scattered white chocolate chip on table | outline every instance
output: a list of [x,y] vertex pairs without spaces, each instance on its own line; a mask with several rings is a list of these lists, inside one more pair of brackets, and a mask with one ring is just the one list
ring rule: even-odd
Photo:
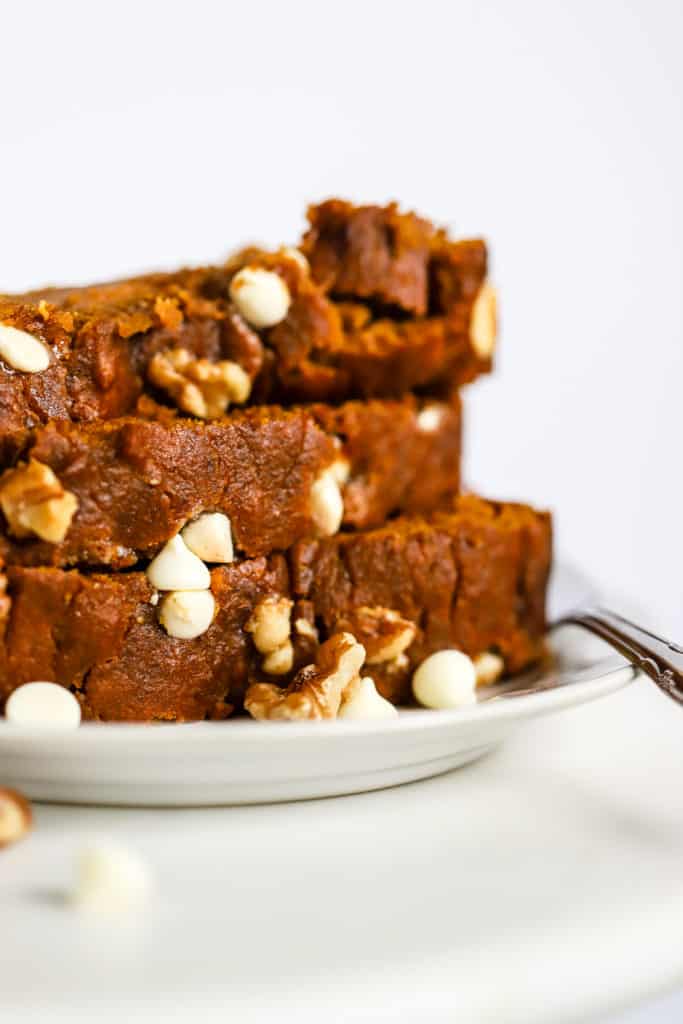
[[344,510],[343,500],[333,463],[331,467],[323,471],[314,482],[311,491],[311,517],[320,536],[324,537],[336,534],[341,526]]
[[412,683],[413,692],[417,701],[424,706],[433,709],[451,709],[476,703],[476,673],[474,663],[464,652],[453,649],[438,651],[427,657],[414,672]]
[[230,297],[240,313],[249,324],[258,329],[271,327],[281,322],[287,315],[291,300],[289,289],[281,277],[275,272],[256,267],[246,266],[235,275],[230,284],[229,291]]
[[5,704],[5,716],[8,722],[14,725],[54,730],[65,730],[78,728],[81,720],[81,709],[78,700],[68,689],[52,682],[42,681],[33,681],[21,685],[10,694]]
[[165,591],[180,590],[209,590],[211,580],[209,571],[204,562],[188,548],[182,537],[178,534],[166,543],[147,568],[146,573],[149,583],[157,590]]
[[339,718],[352,720],[393,718],[398,716],[398,711],[396,707],[378,693],[373,679],[369,677],[362,677],[352,690],[349,698],[343,701],[338,714]]
[[197,590],[193,591],[172,591],[166,594],[161,601],[158,614],[160,623],[171,637],[182,639],[193,639],[205,633],[212,623],[215,612],[215,601],[210,590]]
[[234,552],[230,521],[226,514],[205,512],[184,527],[180,534],[190,551],[205,562],[225,564],[232,562],[234,557]]
[[475,669],[477,686],[493,685],[502,676],[505,666],[502,657],[496,653],[487,651],[475,657],[473,661]]
[[32,811],[29,802],[19,793],[10,789],[0,787],[0,848],[7,846],[23,838],[32,827]]
[[47,369],[50,364],[50,357],[49,350],[43,342],[26,332],[4,323],[0,323],[0,357],[13,369],[21,372],[38,373]]
[[151,878],[147,866],[139,856],[128,848],[109,841],[99,841],[90,844],[81,851],[77,864],[76,882],[72,896],[72,904],[83,910],[104,913],[124,912],[140,906],[147,902],[151,888]]

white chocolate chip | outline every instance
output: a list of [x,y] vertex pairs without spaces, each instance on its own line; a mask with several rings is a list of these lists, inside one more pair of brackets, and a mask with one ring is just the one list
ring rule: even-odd
[[324,537],[336,534],[341,526],[344,510],[343,500],[340,489],[334,470],[331,467],[321,473],[315,481],[311,489],[311,517],[319,535]]
[[351,465],[348,459],[344,456],[340,454],[329,467],[328,471],[340,487],[343,487],[348,481],[351,471]]
[[78,728],[81,720],[81,710],[78,701],[69,690],[52,682],[35,681],[24,684],[14,690],[6,702],[5,713],[8,722],[17,725],[44,729],[65,730]]
[[30,804],[22,795],[13,790],[0,787],[0,848],[11,844],[24,837],[31,828],[32,820],[32,813]]
[[491,685],[497,681],[503,673],[505,665],[503,659],[497,654],[493,652],[485,652],[475,657],[473,661],[475,669],[477,686]]
[[476,703],[475,689],[476,683],[476,674],[473,662],[466,654],[457,650],[442,650],[431,655],[424,660],[413,675],[412,686],[415,697],[420,704],[433,709],[448,709]]
[[363,677],[352,691],[351,696],[341,706],[338,714],[338,718],[353,719],[371,719],[394,718],[398,716],[397,709],[377,692],[373,679],[369,677]]
[[281,322],[287,315],[291,300],[289,290],[286,284],[278,274],[261,268],[247,266],[238,272],[231,281],[229,291],[230,297],[245,320],[257,329],[271,327]]
[[262,667],[267,674],[276,675],[283,675],[289,672],[293,665],[293,647],[291,642],[288,638],[283,644],[267,655],[263,658]]
[[47,347],[38,339],[29,334],[10,325],[0,323],[0,357],[14,369],[22,372],[37,373],[44,371],[50,364],[50,356]]
[[207,590],[210,586],[210,573],[206,566],[187,546],[181,536],[177,535],[166,543],[166,544],[148,566],[146,572],[147,578],[152,587],[158,590],[168,591],[173,590]]
[[497,323],[497,315],[496,308],[497,304],[496,293],[492,286],[485,282],[480,289],[474,302],[471,313],[470,330],[470,340],[475,352],[480,358],[485,359],[490,357],[495,346]]
[[230,520],[224,513],[204,513],[194,521],[190,523],[181,531],[181,535],[188,549],[205,562],[226,564],[233,561],[234,554]]
[[439,429],[443,421],[445,411],[443,406],[439,404],[432,404],[423,408],[418,414],[416,419],[418,430],[423,433],[434,433]]
[[74,904],[80,909],[103,913],[122,912],[141,906],[147,901],[151,887],[150,875],[146,864],[131,850],[109,841],[98,841],[82,850],[78,859],[76,883],[72,898]]
[[305,272],[309,272],[309,264],[307,259],[303,253],[297,248],[289,246],[284,246],[281,251],[285,257],[293,261]]
[[194,639],[207,631],[213,620],[215,612],[215,601],[210,590],[199,591],[173,591],[165,595],[159,607],[159,621],[171,637],[182,639]]

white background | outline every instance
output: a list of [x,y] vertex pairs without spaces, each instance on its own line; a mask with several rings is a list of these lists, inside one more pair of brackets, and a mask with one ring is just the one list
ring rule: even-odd
[[681,137],[683,7],[677,2],[439,2],[251,3],[62,3],[7,5],[2,12],[0,75],[0,290],[104,278],[134,271],[216,259],[246,239],[277,244],[300,234],[305,204],[336,193],[362,202],[395,199],[467,235],[483,233],[492,244],[494,276],[501,290],[503,328],[496,376],[468,391],[468,480],[486,494],[534,501],[555,509],[559,549],[590,572],[615,599],[640,604],[646,621],[683,635],[681,388],[683,380],[683,153]]

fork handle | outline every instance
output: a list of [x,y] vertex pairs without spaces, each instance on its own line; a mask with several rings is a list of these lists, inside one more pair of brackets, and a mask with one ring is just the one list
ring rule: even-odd
[[588,608],[570,613],[554,623],[553,627],[570,624],[579,626],[602,638],[617,650],[635,666],[646,674],[672,699],[683,705],[683,648],[672,642],[660,637],[608,610],[600,608]]

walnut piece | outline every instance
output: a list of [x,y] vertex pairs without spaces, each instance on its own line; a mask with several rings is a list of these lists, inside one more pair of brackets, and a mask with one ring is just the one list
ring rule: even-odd
[[288,638],[285,642],[270,653],[264,656],[262,663],[262,667],[265,672],[270,675],[285,675],[290,672],[293,666],[294,658],[294,650],[291,642]]
[[292,669],[294,652],[290,638],[290,622],[293,603],[289,598],[270,596],[259,602],[245,626],[245,630],[251,634],[256,648],[264,657],[262,665],[265,672],[272,675],[284,675]]
[[14,468],[6,471],[0,478],[0,505],[7,521],[9,531],[18,538],[25,538],[34,535],[51,543],[61,543],[64,539],[78,505],[75,495],[65,489],[50,467],[31,458],[28,463],[20,463]]
[[315,624],[315,611],[311,602],[304,600],[300,600],[295,603],[292,613],[293,628],[292,633],[292,639],[294,658],[294,665],[298,669],[315,661],[320,642],[318,630]]
[[307,666],[299,671],[289,686],[284,688],[268,683],[253,684],[248,688],[245,698],[245,709],[255,718],[261,720],[311,720],[336,718],[343,696],[349,687],[358,685],[359,672],[365,659],[365,650],[350,633],[337,633],[319,648],[316,664]]
[[317,644],[318,642],[318,632],[314,624],[308,621],[306,618],[300,617],[295,620],[295,631],[298,635],[306,638]]
[[243,404],[249,397],[251,390],[251,379],[241,366],[229,360],[215,362],[195,357],[186,349],[178,348],[156,353],[150,361],[147,372],[150,380],[154,385],[167,392],[175,401],[179,409],[203,419],[214,419],[224,414],[232,402]]
[[290,599],[283,597],[270,596],[258,603],[245,626],[245,630],[252,634],[254,643],[258,651],[263,654],[270,654],[287,641],[290,633],[290,619],[293,603]]
[[238,363],[253,381],[261,371],[264,362],[265,354],[264,347],[259,336],[244,320],[237,311],[231,309],[223,323],[223,344],[226,348],[226,354],[234,361]]
[[360,606],[338,621],[337,628],[353,633],[366,648],[368,664],[383,664],[389,662],[405,661],[404,653],[414,639],[417,631],[414,623],[402,617],[397,611],[379,606],[374,607]]

